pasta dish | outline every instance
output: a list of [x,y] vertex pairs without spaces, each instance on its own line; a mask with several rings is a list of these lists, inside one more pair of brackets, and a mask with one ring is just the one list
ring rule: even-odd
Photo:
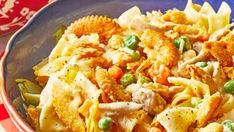
[[217,12],[206,2],[201,6],[189,0],[184,10],[170,9],[164,13],[155,10],[144,13],[136,6],[129,9],[116,18],[95,15],[85,16],[75,21],[67,27],[63,27],[56,32],[57,43],[51,52],[49,56],[33,67],[34,73],[36,78],[34,82],[24,79],[16,79],[23,100],[28,122],[36,131],[56,131],[97,132],[101,131],[118,132],[228,132],[234,132],[234,29],[234,24],[230,22],[231,9],[227,3],[223,2]]

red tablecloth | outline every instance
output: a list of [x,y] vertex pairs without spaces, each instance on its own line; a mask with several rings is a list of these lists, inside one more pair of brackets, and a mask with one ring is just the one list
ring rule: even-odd
[[[12,33],[18,29],[26,23],[39,9],[48,3],[53,1],[55,0],[0,0],[0,61],[3,54],[6,43],[10,37]],[[0,98],[0,132],[18,132],[18,130],[14,125],[9,116]],[[4,34],[8,34],[9,35],[4,35]]]
[[17,132],[18,130],[13,123],[10,118],[4,106],[1,101],[0,99],[0,132]]

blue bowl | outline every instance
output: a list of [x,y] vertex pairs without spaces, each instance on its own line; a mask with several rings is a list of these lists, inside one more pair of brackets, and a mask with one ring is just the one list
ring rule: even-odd
[[[50,52],[55,45],[54,38],[54,33],[59,25],[63,24],[68,25],[75,20],[83,16],[90,15],[90,14],[103,15],[117,17],[126,10],[135,5],[139,6],[143,12],[154,10],[159,10],[164,11],[173,8],[184,9],[187,2],[186,0],[149,0],[145,1],[141,0],[97,0],[59,0],[51,4],[50,4],[42,9],[20,30],[14,34],[8,43],[4,57],[3,57],[1,70],[2,72],[0,77],[1,93],[3,101],[11,117],[15,123],[18,128],[23,131],[33,131],[25,121],[25,113],[22,106],[21,110],[15,110],[12,105],[12,101],[20,94],[15,82],[16,78],[25,78],[33,80],[34,78],[32,67],[39,62],[44,58],[48,56]],[[222,1],[223,0],[207,0],[211,4],[216,11],[219,7]],[[224,0],[232,7],[234,7],[234,0]],[[202,4],[205,0],[199,0],[194,0],[195,3]],[[234,14],[232,12],[232,18],[234,18]]]

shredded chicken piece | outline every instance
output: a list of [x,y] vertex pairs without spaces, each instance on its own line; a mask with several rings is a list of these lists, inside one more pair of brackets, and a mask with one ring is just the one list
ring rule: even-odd
[[215,111],[221,103],[222,102],[222,98],[220,94],[218,93],[216,93],[211,96],[204,99],[204,100],[200,105],[200,109],[198,111],[196,119],[197,121],[197,127],[202,127],[208,123],[208,122],[212,117]]
[[165,100],[169,99],[169,90],[168,86],[160,84],[161,83],[146,83],[142,85],[144,86],[142,87],[144,87],[153,91],[159,94],[161,95],[159,96],[161,96],[165,99],[167,99]]
[[156,93],[149,89],[143,88],[136,88],[132,93],[132,99],[133,101],[138,103],[143,104],[143,109],[147,111],[148,113],[153,114],[161,112],[165,107],[167,103],[166,102],[158,93]]
[[151,30],[145,30],[142,35],[141,38],[141,40],[143,44],[145,47],[144,51],[147,55],[149,59],[150,58],[154,60],[156,60],[166,65],[167,66],[171,67],[175,65],[176,65],[177,62],[179,58],[179,54],[178,50],[177,50],[175,45],[167,38],[162,34],[159,32],[158,32]]
[[194,65],[190,65],[189,67],[188,65],[188,68],[190,72],[191,77],[196,80],[200,81],[207,84],[209,87],[211,94],[215,93],[218,89],[218,88],[211,76],[212,75],[210,75],[198,67]]
[[124,87],[122,85],[118,84],[117,83],[112,77],[111,79],[111,77],[107,71],[107,70],[101,68],[97,68],[96,70],[96,74],[95,74],[98,85],[100,89],[102,89],[105,94],[108,95],[109,99],[114,102],[119,101],[130,101],[131,99],[130,95],[126,93],[125,94]]
[[126,64],[133,61],[133,59],[130,54],[127,53],[121,50],[107,50],[105,54],[104,53],[103,57],[110,62],[112,62],[114,64],[122,66],[126,66]]
[[86,35],[92,33],[98,33],[100,37],[100,41],[103,43],[107,43],[107,42],[112,35],[117,34],[121,32],[122,32],[122,30],[120,26],[112,19],[104,16],[88,16],[81,18],[76,21],[69,26],[65,32],[65,34],[73,33],[77,35],[79,37],[83,35]]
[[203,49],[202,48],[203,43],[199,41],[194,43],[193,42],[192,46],[195,52],[196,51],[197,53],[201,53],[199,52]]
[[124,113],[128,113],[130,112],[140,110],[138,109],[142,108],[142,104],[138,104],[133,102],[115,102],[111,103],[100,103],[99,105],[99,109],[101,110],[108,111],[117,112]]

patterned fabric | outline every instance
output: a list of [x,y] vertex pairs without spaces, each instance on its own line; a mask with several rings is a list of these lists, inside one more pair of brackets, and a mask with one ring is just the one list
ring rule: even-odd
[[[0,41],[0,61],[3,54],[3,48],[5,47],[6,43],[3,39],[9,40],[8,39],[10,38],[1,35],[12,33],[24,25],[39,9],[48,3],[52,2],[54,0],[0,0],[0,39],[2,39],[2,41]],[[18,132],[18,130],[13,123],[10,118],[0,98],[0,132]]]
[[38,10],[42,7],[48,3],[48,0],[0,0],[0,36],[7,33],[12,32],[24,25],[36,12]]
[[6,110],[4,106],[1,101],[0,99],[0,132],[18,132],[18,130],[13,123],[10,118],[9,115]]

